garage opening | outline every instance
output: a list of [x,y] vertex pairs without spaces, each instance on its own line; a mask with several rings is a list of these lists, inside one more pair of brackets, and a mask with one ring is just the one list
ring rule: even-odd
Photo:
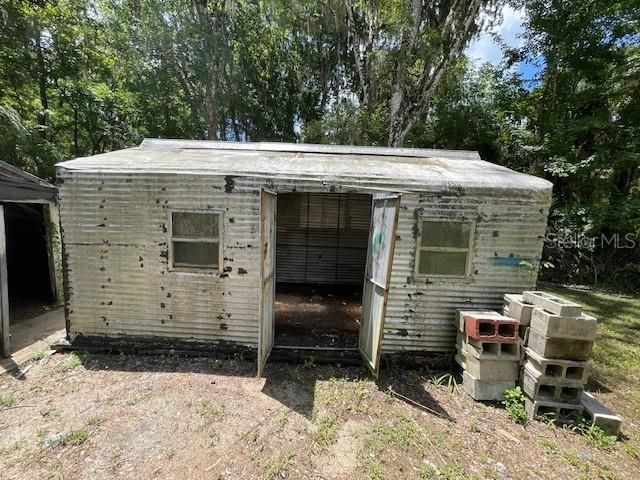
[[10,348],[13,353],[37,340],[64,327],[64,323],[59,320],[58,316],[46,315],[55,304],[54,291],[52,284],[52,272],[48,250],[44,206],[40,204],[30,203],[13,203],[4,205],[7,259],[7,271],[9,306],[9,328],[11,337]]
[[362,295],[371,216],[371,196],[367,194],[317,193],[290,193],[277,195],[276,255],[275,345],[282,347],[332,348],[341,349],[357,347],[362,313]]

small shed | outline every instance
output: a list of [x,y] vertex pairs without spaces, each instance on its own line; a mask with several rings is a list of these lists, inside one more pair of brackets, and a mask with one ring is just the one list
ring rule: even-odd
[[533,288],[542,247],[553,184],[482,160],[476,152],[437,150],[268,143],[242,143],[146,139],[139,147],[63,162],[57,165],[68,291],[67,320],[69,340],[104,342],[114,338],[135,340],[201,342],[222,347],[241,346],[257,350],[260,373],[272,348],[359,350],[370,369],[377,373],[381,355],[386,352],[451,352],[455,345],[454,315],[457,308],[499,308],[503,293]]
[[9,357],[11,353],[11,324],[9,304],[15,302],[63,303],[63,297],[61,260],[62,260],[56,187],[41,179],[0,160],[0,354],[5,357]]

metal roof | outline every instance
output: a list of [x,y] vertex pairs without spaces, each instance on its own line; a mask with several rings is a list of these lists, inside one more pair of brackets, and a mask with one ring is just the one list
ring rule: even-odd
[[432,190],[443,186],[486,189],[509,189],[550,192],[552,184],[544,179],[521,173],[481,160],[477,152],[444,150],[273,143],[252,143],[146,139],[137,147],[62,162],[56,165],[69,171],[104,173],[150,173],[210,175],[222,175],[326,181],[349,185],[390,184],[402,186],[402,190]]
[[36,176],[22,170],[5,162],[0,161],[0,201],[24,201],[51,200],[55,198],[57,193],[56,187]]

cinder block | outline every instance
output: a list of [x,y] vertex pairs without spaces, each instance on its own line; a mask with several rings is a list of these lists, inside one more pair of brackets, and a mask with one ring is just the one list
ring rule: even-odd
[[473,316],[490,317],[498,319],[503,318],[503,315],[495,311],[491,310],[458,310],[455,323],[458,330],[465,333],[465,316]]
[[550,359],[561,359],[581,361],[589,359],[593,346],[593,341],[569,339],[561,339],[545,337],[534,330],[530,328],[527,345],[527,348],[537,353],[541,356]]
[[515,381],[488,382],[482,381],[465,371],[463,374],[463,388],[474,400],[481,401],[498,401],[504,399],[504,391],[513,388],[515,385]]
[[582,307],[578,304],[569,301],[557,296],[541,291],[524,291],[522,297],[523,297],[523,301],[534,305],[535,307],[539,307],[557,315],[571,317],[577,317],[581,315],[582,311]]
[[599,427],[608,435],[618,436],[622,423],[623,419],[601,403],[589,392],[583,392],[581,399],[581,403],[584,408],[585,416],[591,419],[595,425]]
[[534,419],[538,417],[544,417],[548,419],[553,419],[558,423],[566,423],[573,422],[581,416],[583,412],[583,407],[578,404],[569,404],[565,403],[540,400],[533,400],[525,396],[525,411],[530,419]]
[[503,311],[505,315],[515,319],[519,321],[520,326],[529,326],[532,311],[534,307],[533,305],[524,301],[522,295],[512,294],[504,294],[504,307]]
[[575,404],[580,403],[580,397],[583,390],[583,385],[572,382],[568,383],[569,384],[558,382],[556,378],[551,381],[546,381],[539,372],[529,365],[523,369],[520,382],[524,392],[530,399]]
[[456,343],[465,351],[465,353],[479,359],[496,360],[498,359],[503,360],[520,361],[520,343],[514,343],[490,342],[476,340],[461,332],[458,332]]
[[489,360],[485,359],[481,360],[470,355],[465,354],[465,370],[472,375],[484,382],[499,382],[510,381],[515,382],[518,377],[518,362],[507,360]]
[[474,339],[488,341],[518,343],[518,321],[507,316],[497,315],[464,315],[465,325],[465,331],[468,336]]
[[546,358],[527,347],[525,350],[525,367],[530,366],[532,370],[539,372],[541,379],[548,383],[556,382],[568,384],[572,383],[576,385],[587,383],[589,372],[587,362]]
[[568,317],[556,315],[540,308],[535,308],[532,313],[530,327],[543,336],[553,338],[561,338],[593,341],[596,337],[596,327],[597,321],[595,317],[584,314],[578,317]]

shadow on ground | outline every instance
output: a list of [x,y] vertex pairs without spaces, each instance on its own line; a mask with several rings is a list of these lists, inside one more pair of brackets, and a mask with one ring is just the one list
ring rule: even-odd
[[[310,420],[313,416],[318,383],[335,380],[349,382],[372,381],[380,391],[391,395],[390,389],[394,392],[397,399],[433,415],[453,421],[452,417],[429,393],[426,387],[427,380],[424,370],[401,368],[393,364],[383,369],[377,382],[365,367],[324,365],[310,367],[286,363],[270,363],[265,371],[261,392]],[[204,357],[187,357],[156,355],[134,355],[79,352],[74,353],[86,370],[112,370],[134,372],[162,372],[232,376],[257,379],[255,363],[241,358],[223,360]]]

